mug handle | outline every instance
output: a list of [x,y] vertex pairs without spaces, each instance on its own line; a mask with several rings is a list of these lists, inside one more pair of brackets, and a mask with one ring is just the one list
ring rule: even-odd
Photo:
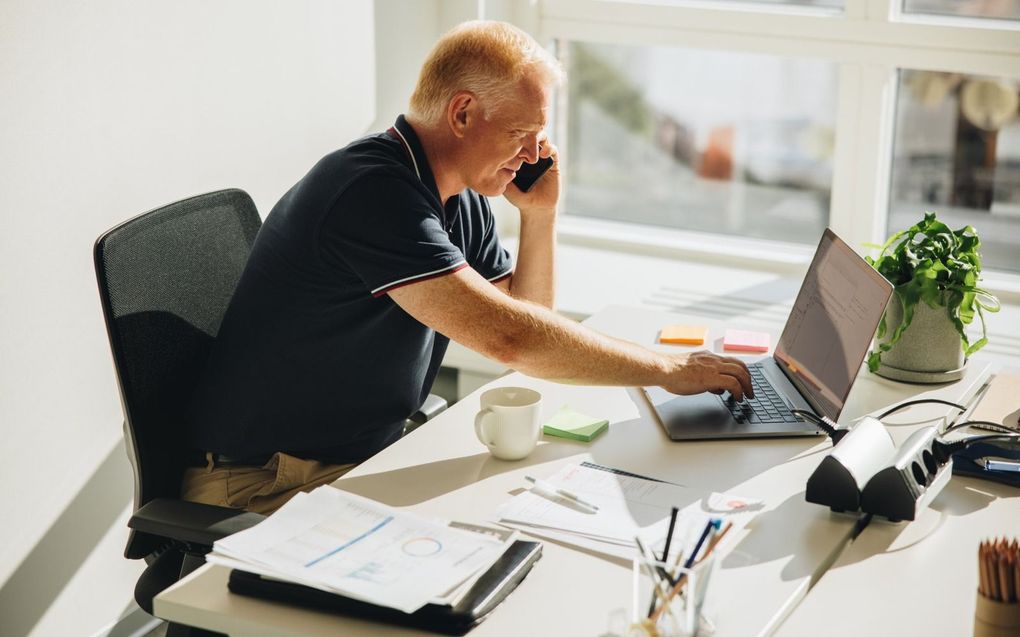
[[476,415],[474,423],[476,435],[481,442],[491,449],[494,445],[494,442],[491,442],[487,433],[487,429],[485,426],[485,417],[494,413],[490,408],[486,407],[479,411]]

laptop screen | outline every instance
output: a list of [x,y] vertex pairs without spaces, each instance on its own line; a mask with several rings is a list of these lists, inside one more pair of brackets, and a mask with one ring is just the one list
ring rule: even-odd
[[843,407],[851,387],[870,345],[892,292],[892,285],[828,228],[823,235],[801,287],[775,352],[777,362],[819,414],[836,420]]

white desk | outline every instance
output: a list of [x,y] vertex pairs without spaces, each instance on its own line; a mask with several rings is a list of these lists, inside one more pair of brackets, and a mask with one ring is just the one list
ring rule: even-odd
[[980,541],[1007,534],[1015,537],[1020,527],[1020,492],[1017,488],[972,478],[955,476],[914,522],[897,524],[873,521],[845,551],[778,631],[778,635],[787,637],[816,635],[823,626],[827,637],[869,635],[926,635],[932,637],[970,635],[973,629],[975,599],[978,583],[977,551]]
[[[610,431],[590,444],[547,438],[529,458],[514,463],[493,459],[475,437],[472,422],[478,403],[474,394],[337,481],[334,486],[428,515],[478,522],[492,521],[496,507],[524,485],[525,472],[541,477],[554,473],[562,464],[590,459],[597,463],[669,480],[691,487],[691,502],[713,491],[727,491],[764,500],[765,508],[745,533],[729,540],[732,546],[713,578],[705,609],[721,636],[772,632],[837,556],[849,539],[853,520],[804,501],[803,488],[829,443],[813,438],[685,443],[671,443],[657,423],[642,394],[636,390],[559,385],[512,374],[491,384],[531,386],[543,393],[543,416],[550,417],[563,403],[611,420]],[[629,606],[630,566],[547,541],[542,558],[522,585],[472,635],[596,635],[605,633],[609,611]],[[366,635],[414,633],[408,631],[231,595],[226,589],[227,569],[207,565],[155,598],[155,611],[160,617],[230,634],[257,635]],[[598,330],[651,345],[663,324],[694,321],[710,325],[712,342],[721,332],[722,322],[651,311],[611,307],[586,322]],[[916,388],[862,374],[846,408],[845,419],[872,412],[912,395]],[[959,400],[975,389],[986,373],[976,365],[962,382],[939,389],[938,396]]]

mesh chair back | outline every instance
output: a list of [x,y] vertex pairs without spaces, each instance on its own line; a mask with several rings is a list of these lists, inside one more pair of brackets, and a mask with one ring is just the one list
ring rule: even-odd
[[[183,441],[184,411],[261,224],[255,205],[245,192],[233,189],[197,196],[144,213],[106,232],[96,242],[94,252],[96,273],[125,416],[125,436],[135,475],[135,509],[156,498],[178,498],[185,461]],[[127,558],[139,558],[159,549],[159,538],[133,533],[126,550]]]

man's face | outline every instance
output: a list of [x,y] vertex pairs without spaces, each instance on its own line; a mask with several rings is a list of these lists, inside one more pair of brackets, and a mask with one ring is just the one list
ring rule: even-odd
[[467,186],[479,193],[488,196],[501,196],[523,162],[534,163],[538,158],[538,145],[545,126],[551,91],[533,78],[524,77],[512,95],[497,107],[489,109],[488,118],[476,117],[464,138],[462,174]]

